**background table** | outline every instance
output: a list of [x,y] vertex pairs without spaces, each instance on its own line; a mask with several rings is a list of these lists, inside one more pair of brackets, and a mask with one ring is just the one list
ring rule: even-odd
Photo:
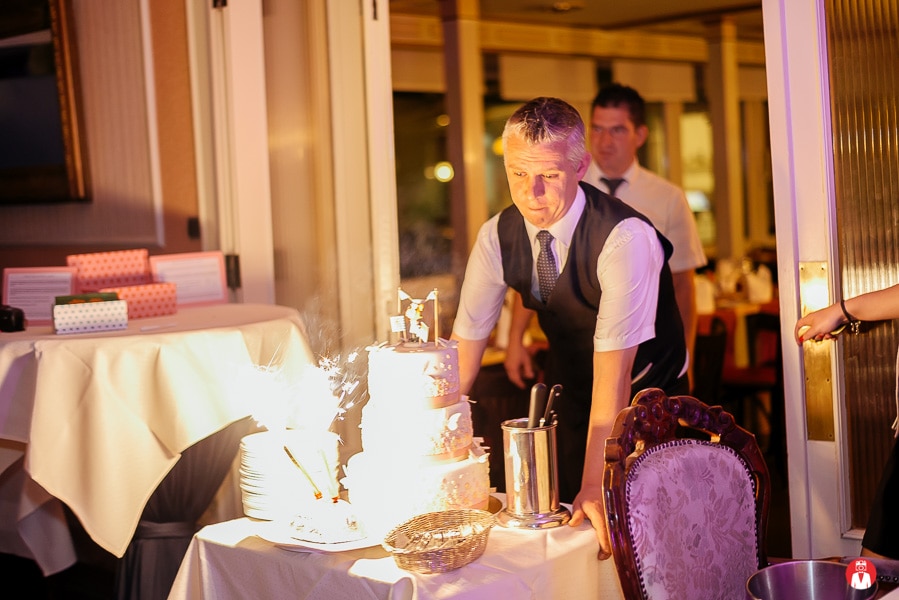
[[62,503],[68,506],[94,541],[116,556],[122,556],[132,538],[148,499],[187,448],[251,414],[259,390],[247,389],[256,365],[280,364],[289,380],[312,360],[300,317],[295,309],[269,305],[225,304],[208,307],[182,308],[175,315],[131,321],[127,330],[89,334],[54,335],[49,327],[33,327],[24,332],[0,334],[0,515],[0,551],[35,559],[45,574],[53,574],[73,564],[76,558]]
[[577,528],[566,526],[540,531],[509,529],[497,525],[491,530],[485,552],[479,559],[459,569],[441,574],[416,574],[399,569],[391,556],[379,546],[358,550],[334,553],[287,550],[255,536],[261,522],[244,518],[204,527],[193,539],[172,588],[170,600],[233,600],[278,598],[343,600],[376,599],[405,600],[481,600],[488,598],[507,600],[529,599],[610,600],[623,598],[613,560],[598,561],[595,534],[588,522]]
[[697,333],[707,333],[712,317],[718,317],[724,322],[728,331],[728,339],[726,363],[739,368],[747,368],[750,364],[751,351],[746,322],[747,317],[760,313],[779,314],[779,302],[776,296],[771,301],[764,303],[755,303],[744,300],[721,298],[717,298],[714,312],[698,314]]

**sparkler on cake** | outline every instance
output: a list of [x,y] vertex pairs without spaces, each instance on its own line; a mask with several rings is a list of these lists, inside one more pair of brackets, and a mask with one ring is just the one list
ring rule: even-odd
[[[347,502],[340,499],[338,476],[338,447],[341,439],[331,429],[355,403],[355,390],[358,383],[338,359],[327,358],[306,367],[294,385],[287,385],[284,372],[271,366],[258,367],[254,384],[254,393],[258,399],[253,417],[267,430],[245,436],[241,443],[241,488],[245,514],[250,517],[283,522],[295,539],[318,542],[345,542],[364,537],[364,533]],[[348,366],[357,356],[353,352],[347,361]]]

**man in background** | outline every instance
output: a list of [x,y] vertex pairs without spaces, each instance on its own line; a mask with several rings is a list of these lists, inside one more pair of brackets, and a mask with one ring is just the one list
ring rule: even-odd
[[[707,264],[695,221],[683,190],[640,165],[636,154],[648,138],[648,128],[645,121],[645,102],[637,91],[627,86],[612,84],[602,89],[592,102],[589,130],[589,145],[591,160],[583,181],[625,202],[647,217],[659,232],[670,241],[674,249],[668,262],[673,278],[676,300],[683,324],[687,350],[692,358],[697,325],[696,301],[694,283],[695,270]],[[533,379],[535,375],[530,357],[523,345],[523,336],[533,315],[524,310],[519,297],[515,297],[505,364],[508,377],[518,387],[525,388],[525,379]]]

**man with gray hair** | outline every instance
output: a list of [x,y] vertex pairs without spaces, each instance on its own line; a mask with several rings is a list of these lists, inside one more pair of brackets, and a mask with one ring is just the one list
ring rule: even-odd
[[560,99],[541,97],[524,104],[508,119],[503,134],[504,163],[513,204],[482,225],[469,259],[452,337],[458,341],[462,392],[468,393],[479,370],[488,340],[500,314],[509,287],[520,294],[525,307],[535,311],[552,348],[546,370],[546,385],[561,384],[565,392],[555,406],[558,416],[559,493],[562,501],[573,502],[572,525],[579,525],[586,516],[596,530],[602,559],[611,556],[602,501],[603,446],[616,417],[637,391],[656,386],[671,394],[688,393],[684,336],[667,260],[672,247],[639,212],[591,186],[579,184],[589,165],[584,125],[577,110]]

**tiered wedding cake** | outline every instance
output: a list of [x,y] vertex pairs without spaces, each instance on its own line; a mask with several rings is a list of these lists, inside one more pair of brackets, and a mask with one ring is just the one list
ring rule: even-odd
[[470,406],[467,397],[460,397],[458,355],[456,342],[439,339],[428,343],[426,329],[413,320],[411,329],[417,339],[369,348],[369,399],[362,412],[362,452],[351,457],[345,468],[346,478],[342,481],[349,494],[349,500],[371,535],[380,535],[409,518],[421,513],[458,508],[487,508],[489,496],[488,457],[477,438],[473,438]]

